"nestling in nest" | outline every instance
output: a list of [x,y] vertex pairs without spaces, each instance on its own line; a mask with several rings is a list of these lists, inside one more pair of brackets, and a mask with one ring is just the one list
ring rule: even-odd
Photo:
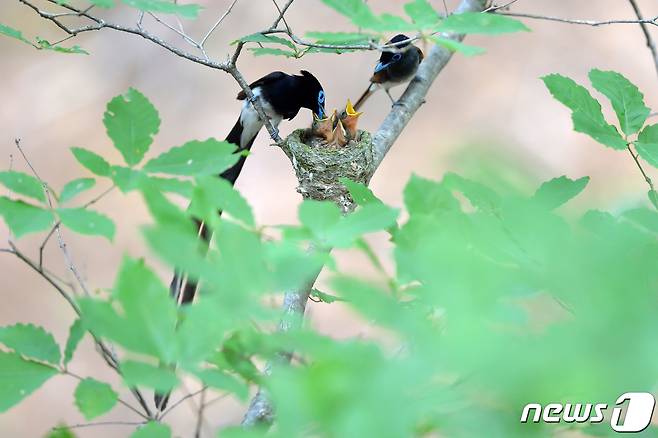
[[347,146],[351,140],[356,140],[358,132],[357,128],[358,118],[362,113],[355,110],[350,100],[348,98],[346,108],[339,114],[334,110],[330,117],[320,119],[314,115],[314,119],[311,126],[307,131],[307,139],[309,145],[336,148],[341,148]]

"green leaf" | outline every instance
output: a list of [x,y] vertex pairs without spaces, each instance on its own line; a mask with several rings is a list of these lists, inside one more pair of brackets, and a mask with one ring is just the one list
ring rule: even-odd
[[124,193],[130,191],[144,188],[147,185],[148,177],[143,171],[129,167],[117,166],[111,166],[111,178],[114,184]]
[[75,391],[75,404],[79,410],[88,421],[106,413],[112,409],[116,404],[118,400],[118,395],[109,384],[90,378],[86,378],[79,383]]
[[184,18],[188,18],[192,19],[197,18],[202,6],[195,4],[181,4],[173,3],[167,0],[121,0],[124,4],[143,11],[157,12],[169,14],[176,14]]
[[473,12],[466,12],[464,13],[450,15],[441,21],[437,29],[435,29],[441,32],[452,32],[462,34],[488,34],[492,35],[522,31],[530,31],[523,23],[515,19],[497,14]]
[[22,359],[19,354],[0,351],[0,412],[4,412],[19,402],[41,386],[46,380],[59,373],[56,369],[50,366]]
[[486,50],[480,47],[473,46],[467,45],[455,40],[438,36],[429,37],[434,43],[444,47],[449,50],[453,52],[457,52],[461,53],[466,56],[474,56],[482,54],[486,52]]
[[589,77],[593,87],[603,94],[609,99],[618,118],[622,130],[627,136],[637,132],[641,129],[651,110],[644,103],[644,97],[637,87],[622,75],[616,72],[593,69],[589,72]]
[[60,425],[55,428],[48,434],[46,438],[76,438],[75,434],[66,426],[64,425]]
[[115,232],[115,226],[112,220],[106,216],[97,212],[83,208],[61,208],[56,210],[61,221],[65,226],[78,233],[88,235],[99,235],[105,237],[112,242]]
[[60,349],[53,336],[42,328],[29,324],[17,324],[0,328],[0,342],[13,351],[27,358],[51,363],[57,365],[60,360]]
[[284,45],[294,50],[296,46],[290,41],[284,38],[279,37],[271,35],[264,35],[260,33],[255,33],[243,37],[230,43],[233,45],[239,42],[249,42],[268,43],[279,44]]
[[318,300],[325,303],[332,303],[338,301],[345,301],[345,300],[339,297],[322,292],[314,288],[311,292],[310,296],[317,299]]
[[375,41],[379,40],[379,36],[374,34],[347,32],[307,32],[304,36],[315,39],[317,43],[323,44],[346,45],[366,44],[371,41]]
[[74,322],[70,327],[69,334],[65,348],[64,354],[64,358],[63,362],[65,366],[70,362],[77,347],[86,332],[86,330],[83,325],[81,319],[77,318]]
[[432,26],[438,23],[440,19],[439,15],[427,0],[414,0],[404,5],[404,9],[407,14],[412,20],[415,23],[424,27]]
[[71,181],[64,186],[60,195],[59,201],[62,203],[66,202],[72,199],[80,193],[84,191],[88,190],[94,187],[96,182],[94,178],[80,178]]
[[82,54],[89,55],[89,53],[77,45],[75,45],[69,48],[60,46],[59,44],[53,45],[48,41],[44,39],[37,37],[37,43],[40,49],[46,50],[50,50],[62,53],[71,54]]
[[144,167],[145,171],[176,175],[197,176],[218,175],[233,166],[239,160],[239,155],[235,154],[236,146],[230,143],[211,138],[204,141],[190,141],[181,146],[173,148],[148,162]]
[[230,375],[214,369],[203,369],[194,373],[204,384],[217,389],[229,391],[237,396],[241,400],[246,400],[249,394],[249,386],[243,382]]
[[193,215],[203,218],[208,218],[214,216],[215,212],[219,209],[237,219],[250,226],[255,226],[255,220],[251,208],[247,202],[231,183],[223,179],[215,177],[206,177],[197,181],[197,187],[194,192],[190,209]]
[[175,373],[172,369],[155,366],[141,362],[131,361],[126,361],[121,364],[121,370],[123,378],[127,385],[131,387],[138,386],[145,386],[156,390],[162,393],[168,392],[177,386],[178,380]]
[[550,180],[542,184],[535,193],[533,199],[543,205],[547,208],[552,210],[564,204],[584,190],[590,179],[588,176],[583,177],[576,180],[572,180],[565,176],[561,176]]
[[46,198],[43,187],[39,180],[32,176],[21,172],[11,171],[0,172],[0,182],[10,190],[16,193],[30,197],[40,202],[46,203]]
[[326,238],[330,246],[341,247],[348,247],[354,245],[356,239],[361,236],[368,233],[384,230],[396,224],[396,219],[399,214],[398,210],[385,205],[382,203],[372,203],[366,205],[347,215],[341,218],[338,224],[326,232]]
[[98,335],[119,343],[129,350],[150,355],[170,364],[175,358],[175,350],[172,340],[175,336],[175,329],[177,317],[175,304],[169,295],[169,291],[155,274],[140,260],[125,258],[114,287],[113,294],[117,305],[121,307],[122,312],[118,313],[114,306],[108,302],[87,298],[78,299],[81,310],[83,322],[88,329]]
[[16,39],[30,45],[34,46],[34,44],[23,36],[22,32],[9,26],[0,23],[0,34]]
[[326,231],[337,224],[341,218],[341,213],[338,207],[333,203],[326,201],[323,202],[310,200],[306,200],[299,206],[299,218],[301,223],[309,229],[319,238],[324,238]]
[[151,421],[145,425],[140,427],[132,434],[131,434],[130,438],[171,438],[171,433],[170,428],[165,424]]
[[615,149],[621,150],[626,148],[626,143],[615,127],[606,122],[602,113],[600,103],[594,99],[586,89],[569,78],[556,74],[552,74],[543,77],[542,79],[553,96],[559,101],[572,110],[572,119],[575,131],[587,134],[598,142]]
[[355,203],[361,206],[368,204],[375,203],[382,203],[382,201],[378,199],[368,187],[361,183],[356,182],[351,180],[347,178],[340,178],[339,180],[348,190],[351,196]]
[[657,192],[654,190],[650,190],[648,193],[648,197],[653,206],[658,210],[658,192]]
[[378,20],[369,7],[363,0],[322,0],[323,3],[349,19],[358,27],[372,28],[378,24]]
[[110,176],[110,164],[102,157],[86,149],[76,147],[72,147],[71,150],[77,161],[90,171],[99,176]]
[[404,190],[404,199],[405,205],[410,215],[423,214],[434,215],[441,212],[450,211],[459,208],[459,203],[445,186],[437,182],[422,178],[413,174]]
[[286,50],[275,48],[263,47],[265,48],[258,47],[256,48],[249,48],[250,51],[256,56],[270,55],[279,56],[284,56],[290,58],[297,58],[298,56],[297,52]]
[[654,125],[648,125],[639,133],[637,141],[634,142],[636,149],[639,155],[650,164],[655,167],[658,167],[658,124]]
[[[153,136],[158,133],[160,124],[158,112],[148,99],[137,90],[130,88],[125,94],[114,98],[107,104],[107,109],[104,115],[104,122],[108,135],[112,140],[116,148],[120,151],[128,165],[133,166],[140,162],[153,140]],[[170,2],[169,6],[176,6]]]
[[19,201],[15,201],[0,195],[0,212],[12,233],[18,238],[26,234],[46,230],[53,224],[53,216],[50,211]]

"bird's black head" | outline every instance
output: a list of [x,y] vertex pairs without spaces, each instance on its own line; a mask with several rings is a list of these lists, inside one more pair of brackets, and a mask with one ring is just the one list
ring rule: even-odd
[[378,66],[378,68],[382,68],[393,62],[399,61],[402,57],[401,51],[406,47],[410,45],[409,37],[403,34],[398,34],[391,39],[387,44],[392,44],[399,43],[405,41],[404,43],[399,44],[392,47],[392,51],[385,51],[381,54]]
[[301,82],[301,106],[309,109],[321,119],[326,118],[325,103],[325,93],[322,86],[315,76],[308,71],[302,70],[301,72],[301,76],[297,76]]

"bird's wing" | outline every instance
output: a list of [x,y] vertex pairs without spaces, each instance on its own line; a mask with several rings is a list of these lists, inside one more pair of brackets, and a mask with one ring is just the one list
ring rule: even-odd
[[[276,71],[264,76],[250,84],[249,86],[252,90],[257,87],[260,87],[264,85],[280,80],[288,76],[286,73],[280,71]],[[246,100],[246,95],[243,89],[238,93],[237,98],[239,100]]]

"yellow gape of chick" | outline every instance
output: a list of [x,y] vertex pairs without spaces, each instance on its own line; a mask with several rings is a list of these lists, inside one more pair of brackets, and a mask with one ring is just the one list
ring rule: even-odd
[[344,147],[352,140],[356,140],[358,118],[362,113],[355,110],[350,100],[348,98],[346,108],[338,115],[337,110],[334,110],[330,117],[320,119],[314,115],[314,120],[311,126],[310,131],[311,136],[321,139],[321,144],[325,146],[339,148]]

